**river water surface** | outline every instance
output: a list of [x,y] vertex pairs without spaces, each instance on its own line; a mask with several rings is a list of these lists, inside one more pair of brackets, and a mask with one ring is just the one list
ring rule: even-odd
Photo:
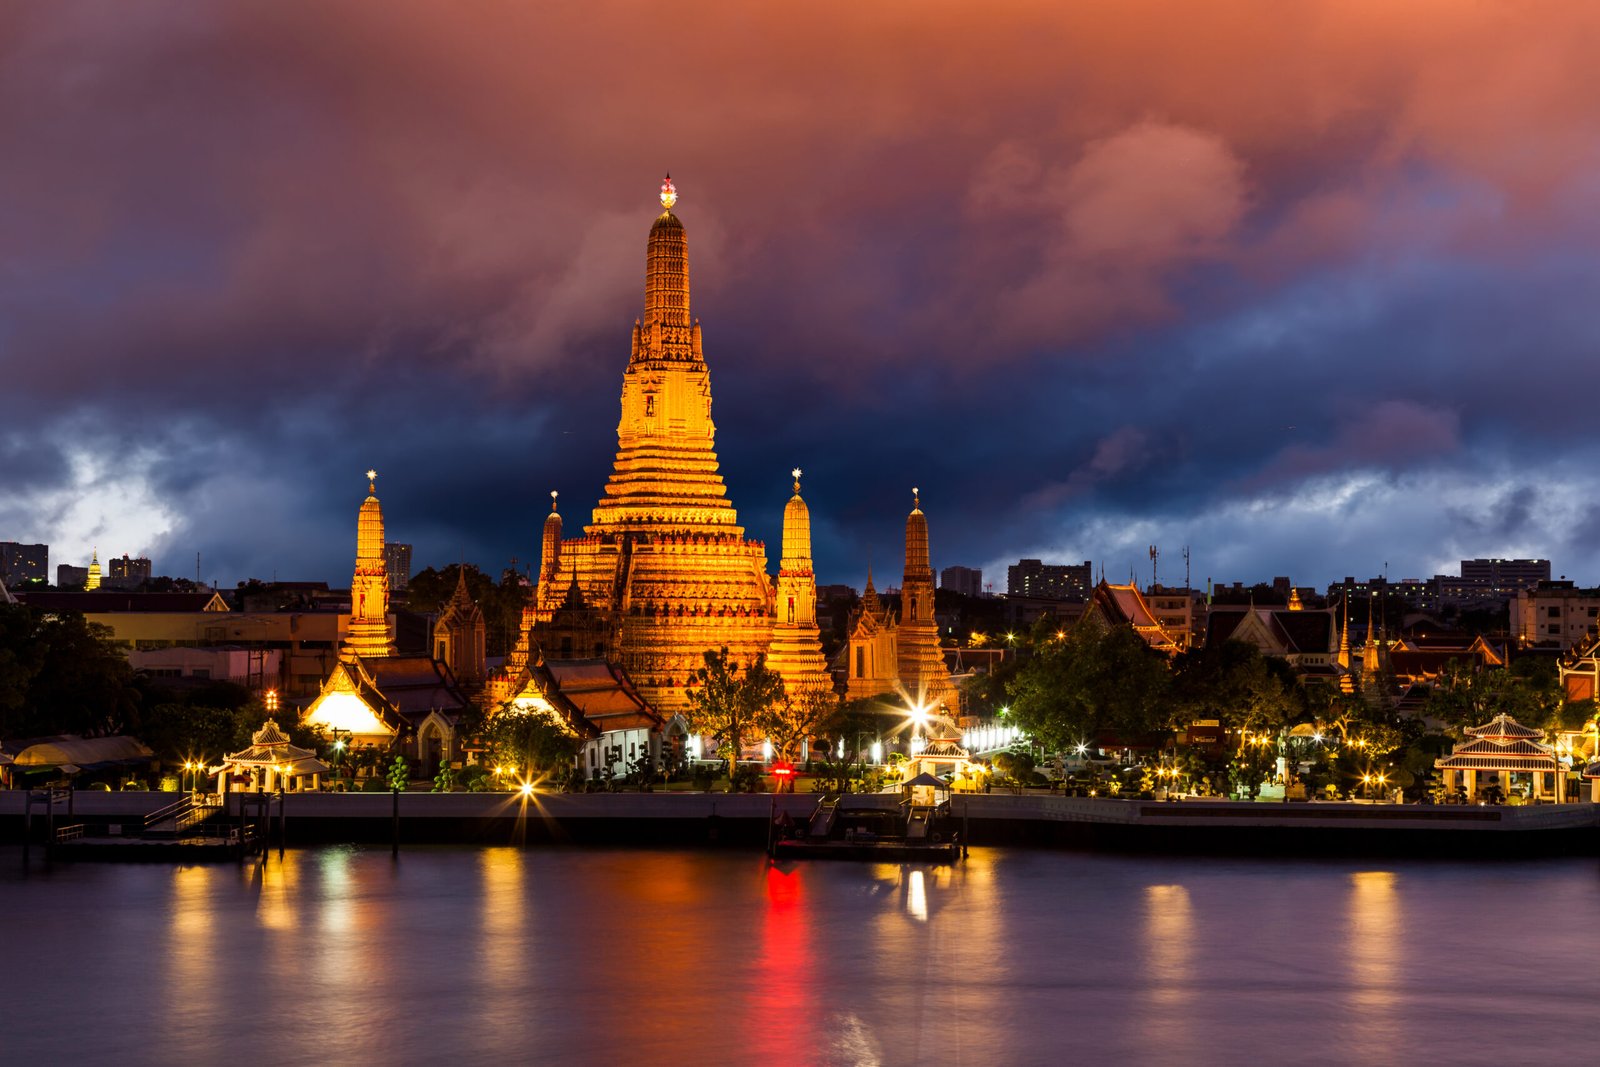
[[0,850],[0,924],[9,992],[0,1001],[0,1063],[452,1063],[929,1064],[1158,1063],[1594,1063],[1600,1007],[1600,867],[1593,860],[1487,864],[1216,861],[981,849],[956,868],[836,863],[777,865],[736,852],[414,848],[393,860],[386,849],[331,848],[294,851],[260,865],[25,865],[18,849]]

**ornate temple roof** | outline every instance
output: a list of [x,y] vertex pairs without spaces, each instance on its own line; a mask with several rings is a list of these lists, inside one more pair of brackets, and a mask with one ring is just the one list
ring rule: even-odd
[[316,757],[316,753],[292,744],[273,719],[269,719],[252,736],[252,743],[247,749],[225,756],[223,763],[244,766],[274,766],[293,765],[297,774],[323,773],[328,769]]
[[1544,732],[1524,726],[1508,715],[1502,712],[1494,717],[1490,722],[1479,726],[1465,728],[1464,732],[1474,737],[1489,739],[1525,739],[1542,738]]
[[1437,769],[1501,770],[1515,772],[1550,771],[1558,769],[1559,765],[1552,748],[1532,739],[1542,737],[1542,732],[1524,726],[1502,712],[1487,724],[1467,728],[1465,732],[1473,739],[1456,747],[1450,755],[1434,762]]

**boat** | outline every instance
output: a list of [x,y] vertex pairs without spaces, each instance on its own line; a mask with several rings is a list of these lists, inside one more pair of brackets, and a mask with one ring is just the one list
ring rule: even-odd
[[965,854],[965,843],[951,808],[948,784],[924,772],[903,785],[901,794],[829,795],[822,798],[808,820],[800,825],[782,817],[774,824],[773,857],[786,859],[823,858],[899,862],[953,863]]

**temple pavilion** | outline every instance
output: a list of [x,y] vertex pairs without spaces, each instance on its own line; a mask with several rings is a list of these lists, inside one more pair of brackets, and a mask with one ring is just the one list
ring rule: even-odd
[[1480,774],[1497,776],[1503,793],[1510,795],[1514,775],[1527,776],[1533,800],[1552,799],[1558,803],[1565,801],[1565,772],[1552,747],[1539,742],[1542,732],[1524,726],[1502,712],[1488,723],[1464,730],[1471,739],[1455,748],[1451,755],[1435,761],[1435,767],[1444,772],[1446,786],[1452,793],[1464,782],[1469,800],[1476,799],[1481,787]]
[[[319,790],[322,775],[329,769],[312,751],[293,745],[274,720],[269,719],[252,736],[251,745],[246,749],[225,757],[221,765],[212,772],[219,775],[217,792],[285,791]],[[238,782],[237,777],[248,776],[248,782]]]

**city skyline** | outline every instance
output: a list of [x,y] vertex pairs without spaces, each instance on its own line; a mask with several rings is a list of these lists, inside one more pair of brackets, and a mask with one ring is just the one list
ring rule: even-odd
[[[477,24],[404,7],[380,24],[310,10],[228,14],[150,5],[102,22],[44,7],[11,16],[15,48],[0,98],[17,150],[0,160],[0,264],[0,356],[9,391],[0,538],[51,544],[52,564],[129,553],[179,576],[199,551],[207,581],[278,575],[343,583],[360,471],[376,467],[392,538],[417,546],[416,565],[534,563],[550,489],[578,526],[599,494],[616,445],[617,381],[641,299],[640,254],[661,170],[673,170],[696,242],[695,284],[728,491],[773,568],[791,467],[804,467],[819,579],[855,585],[895,570],[911,485],[922,487],[935,567],[978,566],[991,581],[1019,558],[1094,562],[1113,580],[1150,577],[1146,546],[1161,545],[1164,581],[1190,545],[1194,579],[1328,583],[1348,574],[1430,578],[1468,557],[1542,557],[1582,583],[1597,580],[1595,436],[1552,414],[1564,384],[1593,363],[1595,86],[1582,52],[1600,28],[1597,14],[1576,4],[1523,25],[1497,9],[1316,5],[1267,24],[1259,4],[1212,5],[1203,11],[1010,5],[974,24],[954,9],[925,12],[912,33],[889,17],[823,5],[812,37],[788,42],[781,25],[750,15],[748,42],[696,39],[702,9],[618,6],[611,19],[507,11]],[[684,77],[662,87],[627,58],[658,40],[684,51]]]

